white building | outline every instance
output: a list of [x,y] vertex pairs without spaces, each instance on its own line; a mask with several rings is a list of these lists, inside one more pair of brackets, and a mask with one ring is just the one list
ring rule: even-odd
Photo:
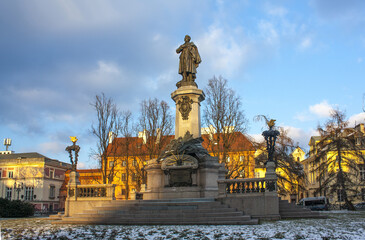
[[70,164],[48,158],[38,153],[14,153],[9,151],[5,154],[4,152],[0,152],[0,198],[4,198],[12,200],[17,200],[28,201],[35,205],[36,210],[47,210],[51,211],[59,209],[59,190],[64,180],[66,171],[71,168]]

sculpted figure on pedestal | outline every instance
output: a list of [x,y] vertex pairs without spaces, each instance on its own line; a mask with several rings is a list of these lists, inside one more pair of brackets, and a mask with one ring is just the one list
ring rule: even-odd
[[193,42],[190,42],[191,39],[189,35],[186,35],[184,39],[185,43],[179,46],[176,51],[180,55],[179,60],[180,58],[179,67],[179,72],[183,77],[183,79],[176,84],[177,87],[190,85],[197,86],[195,82],[197,70],[196,72],[196,69],[199,65],[201,63],[201,59],[198,50],[196,46]]

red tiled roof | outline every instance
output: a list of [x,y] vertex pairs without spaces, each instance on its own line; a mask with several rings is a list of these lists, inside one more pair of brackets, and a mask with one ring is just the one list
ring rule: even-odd
[[[115,138],[113,142],[109,145],[107,150],[108,156],[124,156],[127,148],[126,145],[126,141],[129,140],[130,144],[129,151],[134,154],[137,153],[143,156],[147,152],[146,146],[143,142],[143,138],[133,137],[129,138]],[[234,141],[231,147],[232,152],[241,151],[255,151],[255,147],[253,145],[245,135],[240,132],[235,132]],[[211,151],[209,136],[209,134],[202,134],[203,141],[202,145],[209,151]],[[164,138],[163,149],[173,138],[174,140],[174,135],[169,135]],[[213,134],[213,139],[217,139],[217,134]]]

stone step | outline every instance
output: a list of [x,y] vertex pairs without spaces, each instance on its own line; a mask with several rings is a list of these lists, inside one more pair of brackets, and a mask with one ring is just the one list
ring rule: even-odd
[[119,220],[115,222],[111,221],[104,222],[102,223],[98,222],[94,222],[91,220],[74,221],[70,219],[66,219],[68,220],[57,221],[52,223],[57,224],[93,224],[116,225],[255,225],[259,224],[258,219],[253,219],[246,221],[238,221],[240,220],[230,221],[225,220],[217,221],[206,220],[200,221],[192,220],[187,222],[175,220],[161,221],[147,221],[149,220],[141,221],[136,221],[136,222],[128,220],[121,221]]
[[279,213],[282,219],[289,218],[297,218],[295,219],[304,218],[327,218],[327,216],[323,215],[322,215],[318,212],[311,211],[310,209],[306,209],[296,205],[297,204],[291,203],[290,203],[286,200],[280,200],[279,203]]
[[218,217],[240,217],[244,216],[250,218],[248,215],[243,215],[243,213],[241,212],[213,213],[214,212],[206,213],[171,213],[167,212],[163,213],[157,213],[153,214],[145,213],[139,213],[139,212],[135,214],[127,213],[124,214],[120,213],[113,213],[95,214],[81,213],[73,215],[76,217],[85,217],[94,218],[101,217],[126,218],[130,219],[145,218],[190,218],[209,217],[213,218]]
[[115,218],[110,216],[103,219],[98,219],[91,217],[71,217],[63,219],[62,223],[67,223],[80,224],[84,223],[93,224],[106,224],[125,225],[123,224],[132,225],[141,225],[148,224],[163,225],[186,224],[192,225],[197,224],[258,224],[258,219],[251,219],[250,216],[232,217],[218,217],[210,218],[212,217],[184,218],[151,218],[137,219]]
[[[108,210],[104,209],[88,209],[84,211],[84,213],[91,214],[105,214],[110,213],[108,214],[120,212],[121,213],[131,213],[136,214],[140,213],[153,214],[164,212],[168,212],[173,214],[177,214],[182,212],[187,213],[197,213],[201,214],[210,213],[212,212],[212,209],[178,209],[158,210],[149,209],[147,210],[129,209],[123,208],[113,209]],[[225,208],[218,208],[214,209],[214,213],[233,213],[238,211],[234,208],[230,208],[226,206]]]
[[104,205],[103,207],[123,207],[142,206],[197,206],[200,208],[204,208],[214,206],[220,207],[218,206],[223,206],[223,204],[219,202],[215,201],[213,202],[134,202],[128,203],[130,202],[109,203]]

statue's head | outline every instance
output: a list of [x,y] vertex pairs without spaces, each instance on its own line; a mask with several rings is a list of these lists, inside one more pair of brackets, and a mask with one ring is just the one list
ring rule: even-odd
[[186,35],[184,39],[185,42],[189,42],[191,39],[192,38],[188,35]]

